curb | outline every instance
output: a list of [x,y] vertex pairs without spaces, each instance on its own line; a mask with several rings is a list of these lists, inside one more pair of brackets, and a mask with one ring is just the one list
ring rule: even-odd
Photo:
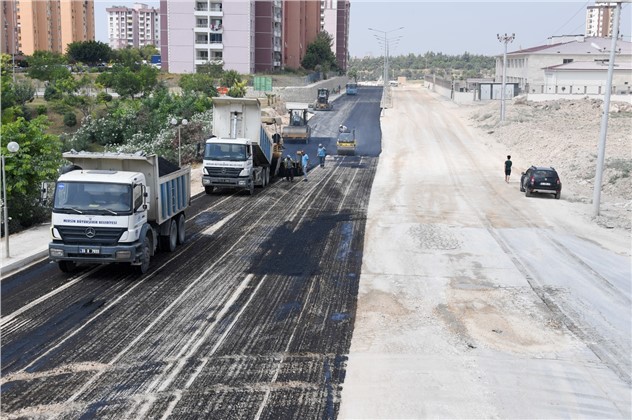
[[32,263],[38,260],[43,259],[48,256],[48,249],[41,251],[34,254],[29,255],[18,260],[10,263],[0,269],[0,277],[5,278],[26,267]]

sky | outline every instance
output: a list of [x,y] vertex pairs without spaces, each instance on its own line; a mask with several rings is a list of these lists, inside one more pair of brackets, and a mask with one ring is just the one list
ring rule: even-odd
[[[572,35],[583,34],[585,30],[586,7],[595,4],[594,0],[582,2],[574,1],[540,1],[522,2],[510,0],[481,2],[477,1],[430,1],[420,0],[396,1],[374,0],[351,0],[349,50],[351,57],[382,56],[384,51],[384,35],[389,39],[390,55],[424,54],[429,51],[451,55],[458,55],[467,52],[471,54],[494,55],[503,54],[504,45],[497,39],[497,34],[515,34],[515,40],[508,45],[508,52],[547,44],[549,37],[556,35]],[[107,43],[106,16],[105,9],[114,5],[132,6],[135,1],[95,0],[95,14],[96,40]],[[632,2],[622,6],[620,31],[625,41],[631,41]],[[145,1],[149,6],[159,7],[158,1]]]

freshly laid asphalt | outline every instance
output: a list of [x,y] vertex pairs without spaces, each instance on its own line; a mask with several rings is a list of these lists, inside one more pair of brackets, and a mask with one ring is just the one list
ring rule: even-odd
[[[10,234],[8,239],[9,245],[9,254],[7,257],[7,238],[1,238],[0,251],[0,279],[7,277],[37,261],[38,261],[48,256],[48,245],[51,240],[50,231],[50,223],[45,223],[14,234]],[[330,95],[330,100],[333,102],[341,96],[341,94]],[[313,154],[314,158],[312,164],[316,162],[315,145],[310,145],[314,150]]]

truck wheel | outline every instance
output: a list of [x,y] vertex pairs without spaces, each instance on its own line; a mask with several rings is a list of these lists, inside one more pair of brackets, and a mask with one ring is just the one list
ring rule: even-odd
[[214,190],[214,187],[212,186],[205,186],[205,193],[208,194],[212,194]]
[[76,268],[76,264],[72,261],[59,261],[58,264],[59,267],[62,272],[67,273],[73,272]]
[[252,177],[249,184],[248,193],[249,195],[253,195],[254,193],[254,185],[255,183],[253,178]]
[[185,242],[186,238],[185,225],[185,216],[186,215],[182,214],[177,218],[177,243],[181,245]]
[[176,248],[177,244],[178,234],[178,229],[175,220],[171,220],[169,227],[169,231],[168,235],[160,237],[160,241],[161,249],[170,252],[174,252]]
[[270,168],[266,167],[264,170],[264,187],[268,185],[269,183],[269,178],[270,178],[269,174]]
[[140,260],[141,264],[135,267],[139,274],[143,274],[147,272],[149,268],[150,260],[151,257],[150,252],[150,241],[148,237],[144,237],[143,244],[141,249],[141,253]]

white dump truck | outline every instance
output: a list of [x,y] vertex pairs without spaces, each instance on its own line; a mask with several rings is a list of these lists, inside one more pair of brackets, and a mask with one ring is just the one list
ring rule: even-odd
[[253,195],[255,186],[265,187],[277,173],[283,146],[279,143],[274,143],[267,134],[262,123],[260,101],[255,98],[243,98],[219,97],[213,99],[213,137],[205,141],[204,150],[202,183],[207,194],[211,194],[215,188],[223,188],[242,189]]
[[68,152],[62,156],[71,163],[58,178],[55,188],[51,230],[52,241],[49,245],[49,258],[58,263],[60,269],[65,272],[73,271],[78,263],[129,263],[141,273],[145,273],[149,267],[150,260],[158,248],[172,252],[177,246],[185,241],[185,211],[190,204],[191,196],[190,180],[191,174],[190,166],[181,168],[155,155],[108,153]]

